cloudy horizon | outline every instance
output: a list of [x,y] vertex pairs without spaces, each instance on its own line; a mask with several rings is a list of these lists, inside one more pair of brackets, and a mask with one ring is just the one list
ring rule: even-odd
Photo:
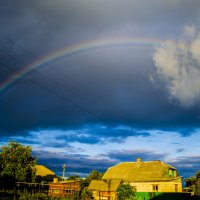
[[0,9],[0,21],[1,25],[0,38],[0,146],[6,145],[8,141],[14,140],[33,148],[33,154],[38,157],[38,163],[44,164],[61,176],[62,166],[66,162],[68,173],[86,175],[94,168],[102,172],[109,167],[120,162],[134,162],[137,157],[141,157],[143,161],[160,160],[176,167],[182,177],[193,176],[200,168],[200,113],[200,29],[199,25],[200,17],[200,0],[171,0],[167,1],[153,0],[142,0],[138,2],[134,0],[117,1],[93,0],[59,0],[29,1],[21,0],[14,2],[3,0]]

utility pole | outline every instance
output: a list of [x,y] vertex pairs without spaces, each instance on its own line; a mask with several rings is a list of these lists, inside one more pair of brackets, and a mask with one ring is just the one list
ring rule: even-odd
[[63,167],[63,173],[62,176],[64,180],[65,176],[66,164],[63,164],[62,169]]

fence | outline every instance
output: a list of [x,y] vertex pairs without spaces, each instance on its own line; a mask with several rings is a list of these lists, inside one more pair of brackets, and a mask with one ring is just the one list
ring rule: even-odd
[[18,200],[19,199],[19,195],[12,193],[4,192],[0,192],[0,200]]
[[19,200],[19,199],[21,195],[25,195],[44,194],[48,194],[49,185],[48,184],[34,183],[27,183],[17,182],[16,185],[11,187],[11,186],[6,184],[5,183],[4,188],[2,184],[0,188],[0,200]]

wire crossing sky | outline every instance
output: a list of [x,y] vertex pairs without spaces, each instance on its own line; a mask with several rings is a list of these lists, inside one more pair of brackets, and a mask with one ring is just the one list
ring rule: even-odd
[[[42,65],[51,64],[51,62],[55,62],[63,57],[84,53],[86,52],[95,50],[99,48],[105,48],[121,46],[144,46],[148,47],[149,46],[154,47],[162,45],[162,42],[165,42],[159,39],[149,38],[141,38],[137,37],[133,38],[127,38],[129,37],[125,38],[107,38],[96,40],[89,41],[85,42],[81,42],[80,44],[73,45],[60,50],[56,50],[55,52],[51,53],[50,53],[46,56],[42,57],[35,61],[31,64],[22,68],[20,71],[8,78],[5,82],[1,83],[0,90],[1,91],[5,90],[8,87],[17,80],[24,76],[35,69],[36,69],[42,66]],[[16,42],[12,41],[14,45],[15,43]]]
[[38,157],[38,163],[44,164],[58,174],[62,175],[62,167],[65,162],[68,167],[67,174],[79,174],[85,177],[93,168],[103,172],[109,167],[120,162],[129,161],[135,161],[137,157],[141,157],[143,161],[154,160],[161,160],[177,168],[181,176],[185,177],[192,176],[200,167],[200,144],[199,140],[200,132],[200,29],[199,25],[200,13],[200,0],[170,0],[166,1],[154,0],[143,0],[139,1],[127,0],[120,1],[76,0],[72,1],[58,0],[31,1],[27,4],[26,0],[21,0],[17,2],[2,0],[0,10],[0,112],[0,145],[5,145],[8,141],[13,140],[32,146],[34,154]]

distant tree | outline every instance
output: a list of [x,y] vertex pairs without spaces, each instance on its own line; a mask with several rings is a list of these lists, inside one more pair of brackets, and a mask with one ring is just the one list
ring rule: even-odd
[[197,179],[196,184],[195,190],[196,194],[198,194],[200,197],[200,171],[197,171],[196,174],[196,181]]
[[127,183],[125,184],[121,184],[118,189],[117,191],[118,197],[119,200],[133,200],[137,199],[135,197],[135,191],[134,187]]
[[192,176],[188,178],[186,178],[184,179],[186,183],[186,187],[193,187],[191,186],[195,185],[196,179],[196,177]]
[[195,176],[190,176],[192,177],[186,178],[184,179],[186,183],[186,187],[190,187],[192,190],[193,191],[196,193],[200,194],[200,171],[197,171],[195,174]]
[[68,178],[68,180],[76,180],[80,179],[80,175],[70,175]]
[[46,174],[48,175],[44,176],[39,175],[35,177],[35,182],[40,183],[42,183],[47,184],[45,183],[53,182],[54,178],[56,178],[56,175],[52,175],[48,174],[50,175]]
[[92,170],[88,177],[86,177],[90,180],[100,180],[102,178],[103,174],[104,173],[101,173],[96,170]]
[[96,170],[92,170],[88,176],[82,181],[81,186],[83,188],[89,186],[90,182],[93,180],[100,180],[102,178],[103,174],[104,173],[101,173]]
[[197,171],[195,175],[197,177],[195,178],[200,178],[200,171]]
[[5,177],[13,180],[14,181],[29,182],[34,180],[35,176],[35,169],[34,167],[36,163],[36,158],[32,156],[32,148],[29,146],[25,146],[19,143],[15,142],[9,142],[7,146],[2,146],[0,149],[0,175],[1,179],[5,178]]

